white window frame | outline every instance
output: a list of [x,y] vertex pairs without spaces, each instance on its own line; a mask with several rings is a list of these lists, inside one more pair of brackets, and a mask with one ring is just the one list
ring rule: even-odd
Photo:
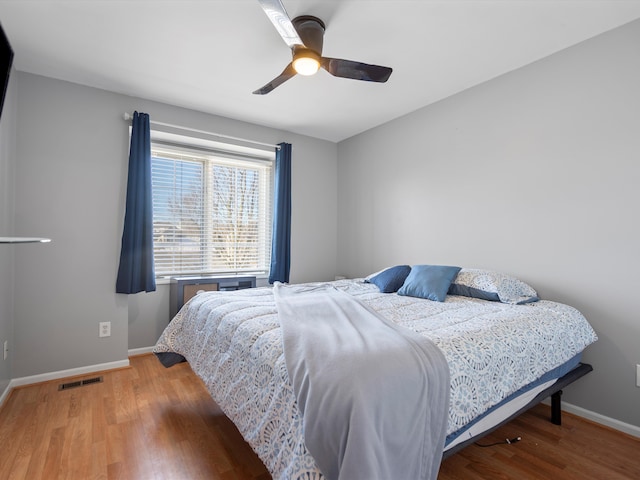
[[[206,261],[207,267],[198,271],[182,271],[168,272],[156,270],[156,278],[161,283],[173,276],[242,275],[252,274],[260,277],[267,276],[269,271],[271,250],[272,212],[273,198],[273,179],[275,164],[275,149],[271,151],[205,139],[152,130],[151,135],[151,142],[152,158],[154,151],[170,152],[200,159],[204,162],[212,162],[234,166],[244,163],[248,166],[252,164],[267,172],[260,178],[260,226],[258,230],[260,234],[259,243],[262,247],[259,252],[260,259],[258,268],[242,269],[243,268],[222,269],[210,268],[212,264],[209,257]],[[204,183],[203,190],[205,198],[210,195],[208,178]],[[205,220],[205,231],[211,231],[212,227],[211,223]],[[205,206],[204,219],[212,218],[210,213]],[[205,167],[205,180],[212,168]],[[211,253],[208,248],[202,255],[206,255]],[[209,205],[210,201],[204,204]]]

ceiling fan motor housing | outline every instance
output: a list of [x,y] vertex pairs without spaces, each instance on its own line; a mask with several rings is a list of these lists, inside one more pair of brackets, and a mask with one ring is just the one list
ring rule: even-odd
[[[322,56],[323,40],[325,29],[325,24],[318,18],[313,16],[305,15],[294,18],[292,22],[296,30],[306,49],[311,50],[319,56]],[[296,46],[294,49],[294,55],[296,49],[301,48]]]

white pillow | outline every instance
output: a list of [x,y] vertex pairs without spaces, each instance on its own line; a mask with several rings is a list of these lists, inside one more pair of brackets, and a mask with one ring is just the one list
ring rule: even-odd
[[531,286],[516,278],[502,273],[479,269],[469,269],[463,268],[458,274],[451,285],[448,293],[454,295],[458,295],[511,304],[522,304],[534,302],[539,300],[536,292]]

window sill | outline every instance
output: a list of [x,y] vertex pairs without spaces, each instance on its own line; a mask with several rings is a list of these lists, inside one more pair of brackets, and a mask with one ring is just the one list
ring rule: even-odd
[[[246,272],[248,273],[223,274],[225,273],[216,274],[215,276],[219,276],[228,278],[233,277],[251,276],[255,276],[257,281],[260,279],[268,279],[269,275],[266,273],[256,273]],[[171,282],[171,277],[156,277],[156,285],[169,285]],[[205,277],[214,276],[213,275],[201,275]],[[187,275],[190,276],[198,276],[194,274],[195,275]],[[179,274],[175,276],[180,276]]]

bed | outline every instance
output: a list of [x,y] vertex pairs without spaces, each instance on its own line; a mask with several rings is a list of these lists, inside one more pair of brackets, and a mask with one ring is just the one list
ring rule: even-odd
[[[427,338],[442,352],[448,366],[450,387],[444,444],[435,454],[439,457],[450,455],[546,397],[552,395],[553,422],[559,423],[559,396],[562,388],[589,371],[591,367],[580,362],[583,350],[598,338],[581,313],[567,305],[539,299],[531,287],[510,276],[472,269],[456,269],[442,293],[443,284],[438,286],[440,298],[430,298],[431,291],[408,291],[405,287],[416,268],[408,267],[409,275],[389,275],[389,268],[363,279],[351,279],[319,284],[304,284],[308,288],[328,288],[348,295],[385,321]],[[186,360],[205,384],[212,397],[237,427],[275,479],[325,479],[305,442],[304,423],[288,371],[283,348],[283,337],[274,289],[266,287],[232,292],[204,292],[191,299],[168,325],[153,350],[165,367]],[[397,283],[389,287],[389,278]]]

